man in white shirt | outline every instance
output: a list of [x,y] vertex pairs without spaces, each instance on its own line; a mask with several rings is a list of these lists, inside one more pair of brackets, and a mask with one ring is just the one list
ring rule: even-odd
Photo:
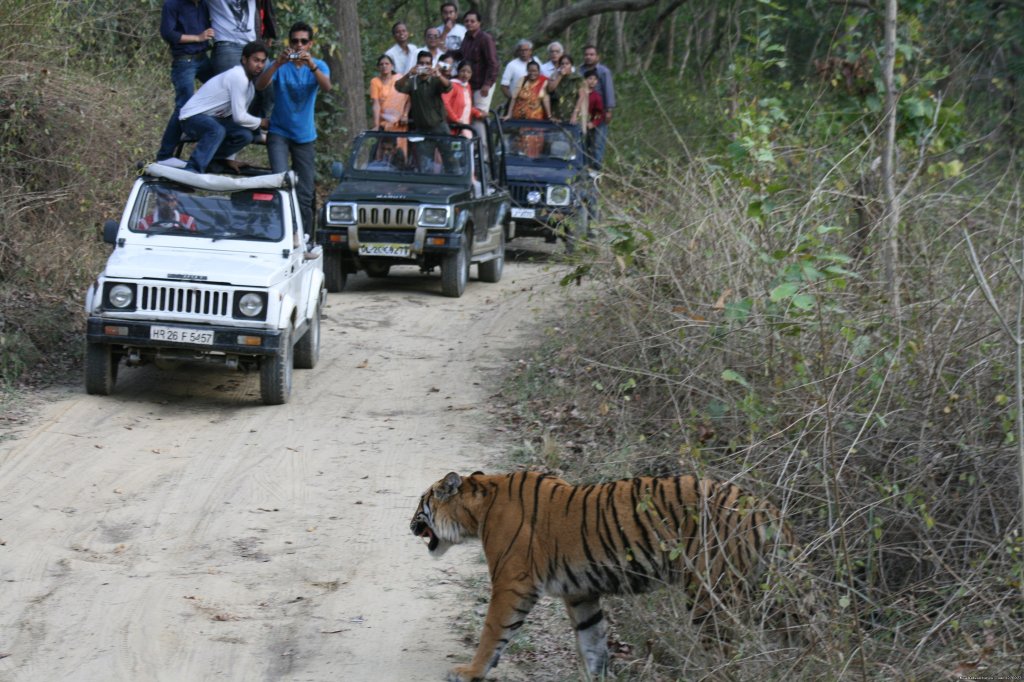
[[255,93],[253,81],[262,73],[267,61],[268,49],[262,42],[254,41],[244,45],[240,64],[208,80],[182,107],[180,116],[182,129],[188,136],[198,140],[185,169],[204,174],[213,159],[228,159],[252,142],[255,132],[266,129],[269,123],[268,119],[252,116],[247,111]]
[[527,74],[527,65],[532,61],[540,64],[540,62],[533,57],[533,44],[530,40],[522,39],[516,45],[516,53],[517,57],[508,63],[505,68],[500,83],[501,89],[506,98],[511,98],[511,87]]
[[403,75],[409,72],[416,64],[416,59],[420,48],[409,42],[409,32],[405,22],[396,22],[392,28],[392,34],[395,39],[396,43],[384,53],[392,59],[395,66],[395,73]]
[[442,43],[447,51],[451,51],[460,50],[463,39],[466,33],[466,27],[462,24],[458,23],[458,8],[455,2],[443,2],[440,7],[440,11],[442,19],[442,24],[437,27],[441,34]]
[[430,52],[432,59],[432,66],[437,66],[442,55],[446,53],[441,40],[441,31],[434,27],[430,27],[424,30],[424,37],[426,45],[422,49]]
[[547,49],[549,57],[549,61],[541,65],[541,74],[550,80],[558,69],[560,60],[564,52],[564,46],[559,42],[556,41],[549,44]]

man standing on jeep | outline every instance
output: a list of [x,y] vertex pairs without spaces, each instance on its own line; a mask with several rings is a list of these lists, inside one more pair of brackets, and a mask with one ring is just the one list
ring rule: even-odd
[[597,77],[596,91],[600,94],[604,107],[604,114],[603,121],[594,128],[592,167],[596,170],[601,170],[603,163],[608,134],[608,126],[611,121],[616,102],[613,78],[610,69],[600,62],[600,57],[597,47],[593,45],[586,45],[583,52],[584,63],[583,72],[593,70]]
[[267,129],[270,120],[250,115],[247,110],[255,94],[253,80],[261,74],[267,62],[268,49],[264,43],[254,40],[243,47],[240,64],[210,79],[186,102],[181,111],[181,126],[186,134],[198,141],[185,169],[204,174],[213,159],[224,159],[228,165],[237,170],[238,164],[227,160],[251,142],[256,132]]
[[[442,95],[452,90],[452,84],[443,71],[432,64],[432,58],[430,52],[423,50],[418,53],[416,66],[403,76],[395,85],[395,90],[410,95],[410,128],[417,132],[435,135],[450,136]],[[447,172],[452,170],[452,159],[450,149],[447,143],[439,145],[435,140],[427,139],[417,145],[420,169],[426,172],[430,169],[434,159],[434,150],[439,147],[444,167]]]
[[309,54],[313,47],[312,27],[304,22],[297,22],[289,29],[289,44],[276,60],[259,75],[255,82],[256,89],[261,92],[273,83],[275,107],[270,117],[267,142],[268,158],[273,172],[280,173],[292,168],[298,176],[297,192],[304,231],[312,234],[315,175],[315,141],[317,136],[314,118],[314,107],[318,93],[331,91],[329,65]]

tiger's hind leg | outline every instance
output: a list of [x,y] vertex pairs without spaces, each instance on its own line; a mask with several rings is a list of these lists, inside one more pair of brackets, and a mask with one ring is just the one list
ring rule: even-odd
[[448,677],[449,682],[470,682],[484,679],[487,673],[497,664],[501,654],[515,633],[524,624],[526,617],[539,598],[539,593],[531,587],[521,586],[512,586],[499,591],[493,589],[478,648],[471,663],[453,668]]
[[579,597],[566,597],[564,600],[569,617],[576,634],[577,648],[581,660],[586,670],[588,680],[604,680],[607,674],[609,654],[607,644],[607,624],[600,603],[600,597],[595,594]]

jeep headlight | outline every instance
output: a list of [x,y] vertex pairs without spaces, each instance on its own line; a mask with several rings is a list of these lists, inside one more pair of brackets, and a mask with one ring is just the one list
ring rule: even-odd
[[264,300],[262,295],[257,293],[250,292],[242,295],[238,300],[238,310],[243,316],[252,318],[258,316],[263,312],[264,306]]
[[569,187],[564,185],[549,185],[547,189],[546,203],[555,206],[566,206],[570,204],[571,192]]
[[123,284],[116,284],[109,289],[108,298],[110,305],[119,309],[125,309],[132,305],[134,297],[134,290],[131,286]]
[[537,204],[541,202],[542,197],[541,192],[534,190],[528,192],[526,197],[528,203],[533,204]]
[[448,207],[432,207],[428,206],[422,208],[420,212],[419,225],[427,227],[443,227],[448,225]]
[[356,218],[355,204],[340,204],[330,203],[327,208],[327,223],[351,224],[355,222]]

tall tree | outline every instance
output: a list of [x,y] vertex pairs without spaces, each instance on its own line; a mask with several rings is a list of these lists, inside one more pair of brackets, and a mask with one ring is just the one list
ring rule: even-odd
[[335,0],[335,23],[341,47],[341,55],[332,55],[330,66],[341,92],[344,124],[347,130],[346,141],[351,140],[356,133],[366,129],[367,123],[363,64],[359,22],[358,0]]
[[884,89],[884,119],[882,129],[883,138],[881,167],[884,205],[885,237],[884,259],[885,275],[890,291],[890,299],[894,314],[898,319],[900,308],[899,253],[898,228],[900,217],[900,197],[895,188],[896,158],[897,96],[894,72],[896,53],[896,36],[898,9],[898,0],[886,0],[884,23],[884,49],[881,72]]

